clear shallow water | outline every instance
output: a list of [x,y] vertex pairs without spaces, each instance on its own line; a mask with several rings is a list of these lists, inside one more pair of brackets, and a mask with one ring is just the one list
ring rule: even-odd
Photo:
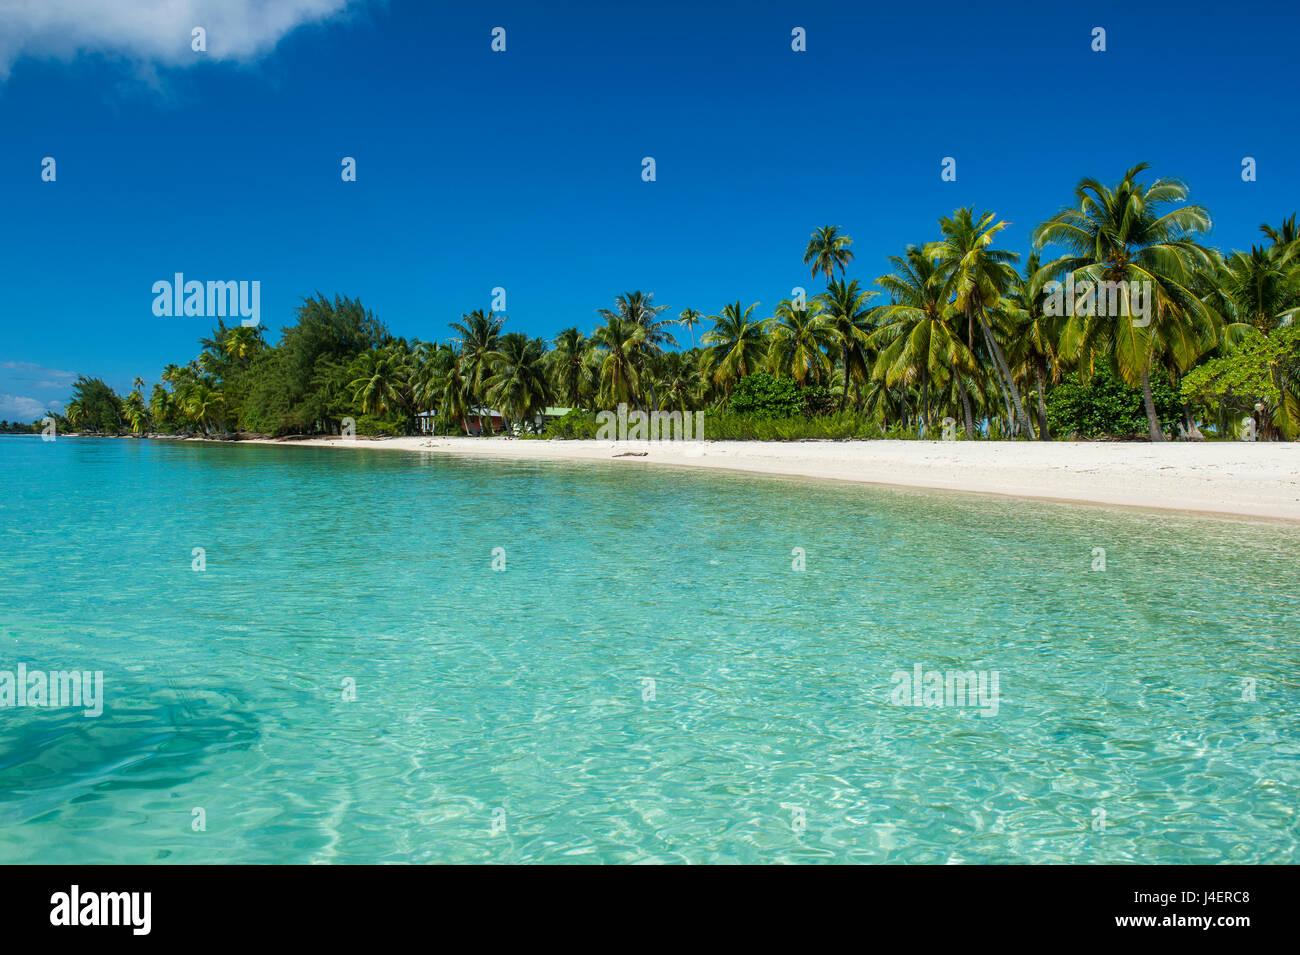
[[[0,669],[103,669],[105,714],[88,720],[77,710],[0,708],[0,862],[993,862],[1300,862],[1300,532],[1291,526],[616,465],[580,466],[458,461],[414,453],[0,437]],[[998,670],[999,713],[890,705],[891,674],[920,664],[928,670]],[[1092,572],[1092,547],[1106,547],[1107,571]],[[192,547],[206,548],[206,572],[191,571]],[[806,549],[807,571],[791,571],[792,547]],[[1242,702],[1242,679],[1256,680],[1256,703]],[[506,572],[491,570],[494,547],[506,548]],[[343,702],[343,679],[356,680],[357,701]],[[192,830],[193,808],[205,809],[207,831]]]

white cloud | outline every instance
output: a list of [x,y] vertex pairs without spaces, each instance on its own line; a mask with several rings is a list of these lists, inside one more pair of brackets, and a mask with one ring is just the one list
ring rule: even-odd
[[[145,66],[185,66],[212,60],[248,61],[272,49],[282,37],[300,25],[325,19],[344,10],[353,0],[0,0],[0,80],[6,79],[14,62],[25,56],[69,59],[86,52],[120,56]],[[196,26],[206,29],[206,54],[191,50],[191,32]]]
[[0,394],[0,419],[27,423],[39,419],[52,407],[56,409],[62,407],[62,402],[46,403],[30,397]]

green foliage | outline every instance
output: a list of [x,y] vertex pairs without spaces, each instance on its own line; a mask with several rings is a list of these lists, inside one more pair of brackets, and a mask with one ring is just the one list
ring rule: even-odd
[[277,435],[304,431],[300,408],[295,408],[295,389],[290,371],[286,364],[284,353],[279,348],[265,353],[255,360],[251,375],[251,385],[244,406],[243,429],[257,433]]
[[1181,393],[1185,399],[1201,405],[1235,400],[1242,405],[1252,405],[1258,401],[1279,402],[1280,394],[1274,376],[1274,366],[1286,357],[1281,341],[1270,339],[1256,333],[1231,354],[1208,361],[1191,372],[1182,380]]
[[122,400],[102,379],[80,375],[73,384],[72,397],[65,411],[71,424],[76,430],[108,434],[118,434],[125,424],[125,411]]
[[[1068,376],[1046,397],[1049,426],[1052,433],[1063,438],[1075,435],[1081,438],[1126,437],[1146,434],[1148,427],[1141,389],[1129,387],[1107,370],[1099,369],[1085,384],[1076,373]],[[1180,402],[1165,380],[1152,377],[1151,384],[1155,407],[1162,426],[1167,432],[1175,431],[1181,416]]]
[[399,436],[407,434],[407,422],[403,416],[389,417],[362,414],[355,417],[356,435],[372,437]]
[[716,413],[705,411],[704,416],[704,435],[707,440],[824,440],[877,439],[884,436],[874,416],[868,413],[853,411],[838,412],[813,418],[798,416],[775,418],[767,415],[741,414],[729,412]]
[[[411,434],[419,416],[436,413],[438,434],[459,433],[476,408],[500,409],[508,430],[527,433],[546,406],[659,408],[688,413],[705,409],[709,438],[776,440],[917,437],[917,419],[972,418],[968,438],[1034,437],[1025,409],[1061,372],[1078,371],[1046,395],[1051,433],[1062,438],[1147,435],[1157,441],[1196,409],[1222,433],[1241,412],[1254,414],[1263,440],[1300,433],[1300,336],[1290,325],[1300,313],[1300,247],[1293,216],[1278,229],[1260,226],[1272,245],[1225,257],[1195,243],[1210,224],[1205,209],[1181,204],[1187,188],[1177,180],[1138,181],[1148,166],[1139,163],[1112,189],[1086,178],[1076,189],[1077,208],[1064,209],[1034,232],[1035,246],[1059,246],[1066,254],[1046,264],[1031,255],[1021,274],[1012,267],[1017,255],[990,244],[1006,223],[967,207],[940,221],[941,241],[912,245],[871,288],[846,276],[852,240],[832,225],[815,232],[804,257],[811,274],[827,279],[826,292],[806,301],[785,300],[768,319],[740,299],[727,303],[695,346],[696,310],[684,309],[681,323],[692,329],[692,348],[681,352],[650,292],[620,294],[592,335],[565,328],[552,343],[505,330],[506,315],[478,309],[447,325],[454,334],[441,343],[397,338],[356,299],[318,294],[303,301],[277,345],[263,340],[263,329],[218,324],[193,361],[166,367],[146,402],[140,380],[123,401],[98,379],[81,378],[59,430],[224,435],[229,432],[338,434],[344,419],[355,418],[359,435]],[[1082,312],[1061,321],[1044,307],[1046,281],[1140,275],[1155,281],[1157,309],[1150,327]],[[593,439],[601,432],[594,412],[577,410],[548,426],[542,437]],[[1149,379],[1157,406],[1149,423],[1136,383]],[[1185,408],[1168,385],[1184,375]],[[1103,365],[1110,370],[1085,379],[1086,370]]]
[[347,366],[357,357],[386,343],[391,337],[383,324],[356,299],[336,295],[332,302],[318,293],[298,306],[296,324],[284,329],[282,341],[278,349],[280,364],[277,374],[279,380],[270,394],[271,404],[250,409],[249,419],[278,422],[277,432],[315,430],[318,424],[330,424],[331,411],[338,411],[342,374],[332,373],[324,381],[317,377],[324,366]]
[[803,412],[803,401],[797,385],[792,379],[774,376],[764,372],[758,372],[742,378],[737,385],[728,402],[728,411],[738,415],[749,415],[762,418],[791,418]]
[[586,440],[595,439],[599,427],[595,413],[587,410],[574,408],[559,419],[552,421],[547,425],[546,432],[548,436],[560,439],[579,439]]
[[1265,424],[1276,423],[1285,438],[1296,437],[1300,394],[1300,326],[1291,325],[1277,328],[1268,337],[1258,332],[1250,332],[1235,350],[1224,356],[1209,360],[1187,374],[1181,382],[1181,397],[1194,407],[1234,419],[1253,414],[1257,403],[1264,404]]
[[809,386],[801,389],[802,413],[808,417],[815,417],[833,413],[839,408],[840,398],[830,389],[823,386]]

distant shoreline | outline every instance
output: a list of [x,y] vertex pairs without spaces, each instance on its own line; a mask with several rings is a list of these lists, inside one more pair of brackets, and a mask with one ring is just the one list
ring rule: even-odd
[[336,437],[288,438],[244,438],[232,443],[347,449],[396,450],[499,459],[688,467],[1052,501],[1300,522],[1300,442],[1262,442],[1148,443],[1144,442],[836,441],[790,442],[636,442],[413,436],[407,437],[345,440]]

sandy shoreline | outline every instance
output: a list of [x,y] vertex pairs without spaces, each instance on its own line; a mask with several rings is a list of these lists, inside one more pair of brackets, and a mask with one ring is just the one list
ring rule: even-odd
[[384,449],[532,461],[604,462],[621,466],[663,465],[727,470],[1104,505],[1201,512],[1300,522],[1300,443],[1135,443],[871,441],[831,442],[632,442],[537,440],[428,436],[381,439],[259,439],[252,443],[352,449]]

